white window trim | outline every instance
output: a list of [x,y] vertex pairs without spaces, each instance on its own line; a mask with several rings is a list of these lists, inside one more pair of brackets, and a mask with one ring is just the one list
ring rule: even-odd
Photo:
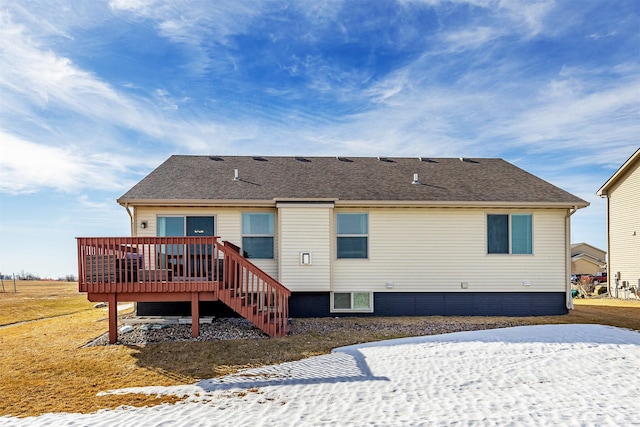
[[[372,291],[335,291],[330,293],[330,312],[335,313],[370,313],[374,312],[374,300]],[[349,293],[351,297],[351,305],[353,308],[354,302],[354,293],[367,293],[369,296],[369,303],[370,307],[367,309],[356,309],[352,308],[346,309],[338,309],[334,308],[334,293],[338,293],[340,294],[345,293]]]

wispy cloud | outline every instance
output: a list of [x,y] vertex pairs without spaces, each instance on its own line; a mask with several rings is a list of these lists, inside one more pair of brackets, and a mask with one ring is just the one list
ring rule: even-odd
[[22,116],[28,112],[32,122],[37,124],[36,118],[48,113],[54,121],[60,117],[62,111],[66,115],[72,115],[72,121],[78,117],[98,123],[104,123],[137,129],[149,135],[158,136],[158,119],[147,108],[146,115],[140,103],[124,96],[107,83],[75,65],[71,59],[58,55],[49,48],[42,47],[31,38],[24,26],[14,23],[7,14],[1,14],[2,24],[0,28],[0,49],[4,53],[0,59],[0,88],[3,94],[5,111],[0,120],[5,121],[13,114]]
[[0,164],[0,192],[5,192],[11,194],[32,193],[44,189],[55,189],[60,191],[72,193],[84,188],[90,188],[98,190],[118,190],[134,182],[126,173],[128,168],[133,162],[129,158],[112,154],[96,153],[90,154],[71,145],[64,147],[56,147],[25,141],[0,130],[0,140],[3,146],[3,155]]

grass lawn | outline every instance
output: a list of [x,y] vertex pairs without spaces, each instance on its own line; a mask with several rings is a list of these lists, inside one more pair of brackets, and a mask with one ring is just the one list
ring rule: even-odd
[[[145,395],[97,396],[100,391],[136,386],[189,384],[199,379],[224,375],[244,368],[295,360],[329,352],[335,347],[363,342],[407,336],[384,326],[420,322],[456,322],[470,325],[509,322],[516,325],[571,323],[598,323],[640,330],[640,302],[599,298],[575,300],[575,308],[568,315],[519,318],[493,317],[441,317],[399,318],[317,319],[318,330],[282,338],[199,342],[178,342],[151,344],[144,346],[112,346],[81,348],[87,343],[108,330],[106,309],[95,309],[84,294],[77,293],[77,283],[53,282],[17,282],[17,293],[13,293],[13,282],[5,282],[6,293],[0,293],[0,358],[3,368],[0,373],[0,415],[28,416],[51,412],[91,412],[103,408],[114,408],[121,405],[140,406],[177,401],[175,396],[159,398]],[[334,324],[339,321],[344,327],[327,331],[321,327],[324,322]],[[376,325],[369,328],[361,326]]]
[[4,292],[0,294],[0,325],[6,325],[19,322],[41,319],[56,316],[70,314],[92,309],[93,304],[88,301],[85,294],[79,294],[77,283],[73,282],[41,281],[16,281],[15,290],[13,281],[4,280]]

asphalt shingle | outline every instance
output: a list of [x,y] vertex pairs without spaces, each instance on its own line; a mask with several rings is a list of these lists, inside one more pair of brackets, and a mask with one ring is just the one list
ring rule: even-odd
[[[345,201],[447,202],[451,203],[464,202],[546,203],[585,206],[589,203],[501,159],[486,158],[468,159],[446,158],[427,158],[325,157],[263,157],[241,156],[197,156],[173,155],[121,197],[118,201],[142,203],[146,200],[169,200],[198,201],[233,200],[266,201],[289,199],[333,199]],[[418,174],[419,184],[412,184],[414,174]],[[237,168],[239,180],[234,182],[234,172]]]

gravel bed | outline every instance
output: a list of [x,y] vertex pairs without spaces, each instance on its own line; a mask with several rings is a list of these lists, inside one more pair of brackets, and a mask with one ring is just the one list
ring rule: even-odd
[[[138,345],[161,342],[207,341],[241,339],[258,339],[269,337],[245,319],[237,318],[214,319],[212,323],[200,323],[200,336],[194,339],[191,335],[191,324],[142,324],[130,325],[132,330],[128,332],[118,332],[118,340],[116,344],[133,345]],[[107,332],[89,343],[85,347],[109,345]]]
[[[489,321],[479,322],[470,317],[465,322],[455,318],[441,317],[437,319],[431,318],[418,318],[398,320],[397,318],[312,318],[292,319],[290,327],[290,335],[315,334],[326,334],[339,331],[355,335],[362,332],[375,332],[378,337],[417,336],[518,326],[525,324],[516,320],[510,321]],[[142,324],[130,325],[130,332],[119,332],[117,344],[132,345],[141,345],[160,342],[209,341],[241,339],[263,339],[269,337],[244,318],[219,318],[210,323],[200,323],[200,336],[196,338],[191,337],[191,324]],[[109,345],[107,332],[84,347]]]
[[464,331],[470,331],[521,326],[526,323],[516,320],[510,321],[478,321],[472,317],[464,321],[440,316],[438,319],[430,318],[406,318],[400,321],[395,318],[358,319],[354,318],[323,318],[293,319],[290,335],[313,333],[324,334],[348,329],[350,333],[357,334],[361,332],[374,332],[380,336],[417,336],[441,334]]

